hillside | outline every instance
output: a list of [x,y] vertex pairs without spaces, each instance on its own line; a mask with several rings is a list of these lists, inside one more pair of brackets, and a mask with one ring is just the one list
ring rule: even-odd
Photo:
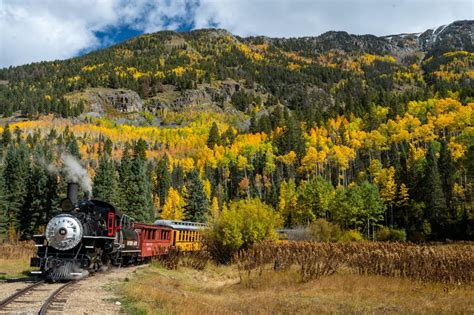
[[[268,106],[280,103],[295,111],[309,123],[340,114],[354,113],[359,114],[369,111],[371,103],[389,105],[393,110],[392,114],[400,114],[404,112],[403,104],[410,100],[426,99],[435,95],[448,96],[448,91],[458,93],[461,100],[465,101],[472,96],[472,77],[474,21],[460,21],[420,34],[407,34],[378,37],[370,35],[357,36],[342,32],[328,32],[316,37],[291,38],[237,37],[223,30],[199,30],[181,33],[167,31],[142,35],[109,48],[65,61],[44,62],[0,70],[0,113],[9,116],[20,109],[24,115],[34,116],[39,113],[56,113],[64,117],[79,115],[83,110],[104,113],[103,105],[113,105],[122,111],[156,111],[162,109],[182,110],[191,107],[216,111],[245,110],[261,105]],[[114,93],[99,101],[100,96],[85,90],[98,88],[127,89],[137,92],[141,100],[132,95],[124,98]],[[145,106],[128,106],[127,98],[134,98]],[[81,98],[76,94],[85,95],[89,97]]]
[[[27,239],[46,223],[48,217],[57,212],[70,176],[61,169],[66,153],[80,160],[85,169],[80,176],[91,177],[82,191],[111,202],[139,221],[151,222],[154,218],[181,219],[197,221],[216,220],[234,232],[255,209],[268,211],[268,222],[290,228],[312,225],[325,231],[324,240],[378,239],[383,240],[442,241],[449,239],[472,239],[474,235],[474,79],[473,21],[459,21],[421,34],[404,34],[387,36],[353,35],[343,32],[328,32],[316,37],[293,38],[237,37],[224,30],[208,29],[179,33],[167,31],[142,35],[111,47],[68,60],[38,63],[0,70],[0,158],[0,239],[18,237]],[[243,236],[226,234],[238,249]],[[240,217],[236,214],[242,208],[251,213]],[[270,236],[259,233],[260,240]]]

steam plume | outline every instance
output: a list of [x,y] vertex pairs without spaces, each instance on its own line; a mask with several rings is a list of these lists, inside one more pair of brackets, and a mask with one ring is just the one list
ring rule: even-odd
[[89,198],[92,194],[92,184],[91,180],[87,171],[79,162],[76,158],[69,154],[64,153],[60,156],[63,162],[63,171],[66,176],[66,180],[70,182],[74,182],[78,183],[81,187],[83,191],[87,192]]

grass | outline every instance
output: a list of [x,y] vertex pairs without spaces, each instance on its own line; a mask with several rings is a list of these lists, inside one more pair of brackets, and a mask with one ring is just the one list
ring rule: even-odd
[[211,266],[202,271],[181,267],[177,270],[167,270],[155,265],[138,271],[130,278],[115,289],[122,295],[125,308],[130,314],[206,314],[210,313],[249,314],[371,313],[402,313],[461,314],[474,312],[474,287],[470,285],[445,285],[438,283],[422,283],[406,279],[392,278],[380,276],[366,276],[356,275],[350,270],[344,269],[335,274],[305,283],[300,282],[296,270],[291,270],[283,272],[265,271],[260,277],[240,279],[236,266]]
[[22,242],[15,244],[9,244],[5,243],[0,245],[0,279],[6,279],[19,277],[23,276],[28,275],[31,270],[30,263],[30,259],[34,254],[35,247],[33,243],[27,242]]
[[29,259],[20,258],[18,259],[0,259],[0,279],[7,279],[20,277],[28,275],[31,270],[30,263]]

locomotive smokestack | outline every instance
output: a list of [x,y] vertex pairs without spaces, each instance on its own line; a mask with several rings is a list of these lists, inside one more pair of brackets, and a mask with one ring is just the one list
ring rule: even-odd
[[76,204],[78,201],[78,184],[76,183],[72,183],[72,182],[67,184],[67,197],[71,202],[72,204]]

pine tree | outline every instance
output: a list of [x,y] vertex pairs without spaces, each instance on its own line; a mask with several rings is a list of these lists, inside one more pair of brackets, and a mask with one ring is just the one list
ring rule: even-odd
[[135,156],[143,160],[143,161],[146,160],[146,152],[148,148],[148,145],[146,141],[141,138],[134,143],[133,151]]
[[147,175],[145,161],[138,157],[136,157],[131,161],[127,154],[124,154],[124,158],[122,158],[120,177],[122,200],[121,198],[122,210],[123,212],[129,215],[137,221],[142,222],[149,222],[153,220],[154,214],[150,181]]
[[195,168],[188,174],[187,179],[187,184],[186,209],[187,215],[186,219],[191,220],[197,222],[204,222],[205,218],[209,211],[209,201],[204,191],[203,185],[198,172]]
[[216,123],[214,122],[211,127],[207,141],[207,145],[210,149],[214,149],[214,147],[217,143],[218,146],[220,143],[220,135],[218,127]]
[[22,239],[28,239],[37,232],[39,227],[43,222],[42,217],[48,210],[47,189],[48,191],[48,175],[45,168],[40,165],[32,165],[29,171],[29,175],[27,179],[27,184],[28,188],[24,204],[20,212],[20,228],[22,232]]
[[445,228],[447,211],[446,202],[442,188],[442,184],[434,151],[433,144],[430,144],[426,156],[426,164],[424,178],[424,184],[425,202],[427,206],[427,215],[426,219],[431,223],[432,231],[439,233],[441,229]]
[[71,134],[68,139],[66,145],[67,152],[71,154],[71,155],[75,157],[79,160],[81,159],[81,155],[80,153],[79,146],[75,137],[73,134]]
[[171,186],[171,176],[169,172],[169,160],[166,154],[163,158],[158,161],[155,171],[156,177],[155,185],[154,190],[155,194],[159,197],[160,203],[160,207],[163,207],[167,196],[168,191]]
[[127,213],[130,211],[128,203],[127,196],[131,195],[130,189],[132,174],[132,161],[128,153],[128,145],[126,145],[124,150],[120,164],[119,171],[119,190],[120,192],[118,200],[118,206],[122,212]]
[[451,211],[450,216],[451,214],[452,219],[456,219],[455,211],[453,211],[452,203],[453,199],[453,187],[455,180],[454,178],[456,169],[454,165],[451,153],[447,145],[446,141],[442,141],[438,162],[439,171],[441,179],[442,187],[443,192],[446,199],[446,205]]
[[118,188],[117,175],[116,171],[115,164],[108,156],[108,154],[106,154],[100,158],[98,168],[95,175],[93,183],[93,198],[103,200],[113,204],[117,204],[118,202],[117,198]]
[[5,159],[3,173],[6,194],[7,216],[7,222],[9,231],[14,231],[18,233],[20,228],[21,208],[24,204],[27,191],[27,182],[29,166],[29,162],[27,154],[27,150],[23,143],[19,145],[18,149],[13,146],[9,146]]
[[184,185],[184,171],[182,166],[180,165],[175,165],[171,174],[171,181],[173,188],[179,191],[181,190]]
[[7,210],[8,210],[6,197],[4,180],[3,173],[3,169],[0,168],[0,222],[0,242],[4,240],[6,238],[8,230],[8,215]]
[[145,222],[151,222],[154,218],[154,212],[152,198],[150,178],[147,174],[147,170],[146,163],[140,158],[134,158],[132,165],[132,172],[133,176],[131,181],[132,185],[135,189],[133,194],[130,199],[130,203],[132,207],[140,214],[135,216],[138,220]]
[[234,132],[232,127],[230,125],[227,129],[221,136],[222,141],[221,142],[222,145],[229,146],[233,144],[236,138],[236,134]]
[[6,124],[2,133],[1,141],[3,146],[6,148],[11,141],[12,137],[8,123],[7,126]]

